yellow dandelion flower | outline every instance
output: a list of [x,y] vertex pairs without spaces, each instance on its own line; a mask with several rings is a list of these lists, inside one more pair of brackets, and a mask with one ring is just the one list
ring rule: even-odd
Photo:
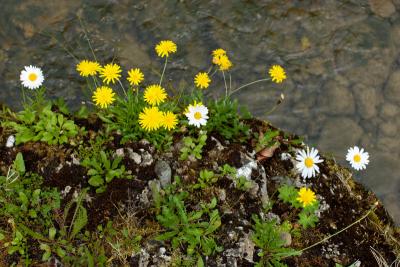
[[142,128],[147,131],[151,131],[159,129],[162,126],[164,117],[162,112],[157,108],[159,107],[146,107],[139,115],[139,123],[141,127]]
[[163,113],[163,117],[162,124],[167,130],[171,130],[175,128],[178,122],[177,115],[171,112],[172,111],[168,111]]
[[143,81],[144,77],[143,73],[142,72],[139,68],[135,68],[137,69],[132,69],[128,71],[128,77],[127,79],[132,86],[137,85],[138,85]]
[[94,76],[95,75],[100,71],[101,67],[99,63],[93,61],[83,60],[78,64],[77,63],[76,69],[82,77]]
[[147,87],[146,88],[144,92],[144,97],[145,101],[151,105],[157,105],[161,103],[166,99],[167,95],[164,88],[163,88],[159,85],[151,85]]
[[96,105],[102,108],[106,108],[115,101],[115,97],[114,99],[115,94],[112,90],[112,89],[106,86],[101,86],[96,89],[92,97],[92,98]]
[[302,187],[299,191],[297,200],[304,205],[302,206],[305,207],[312,204],[316,201],[316,197],[314,192],[312,190],[305,187]]
[[269,74],[273,82],[280,83],[284,80],[286,79],[286,77],[285,70],[279,65],[273,65],[269,70]]
[[221,71],[228,70],[232,67],[232,64],[228,57],[229,56],[223,55],[219,57],[218,64],[216,65],[219,65]]
[[100,71],[100,76],[103,80],[104,83],[109,84],[110,82],[113,83],[121,77],[121,67],[118,65],[114,63],[112,63],[105,65]]
[[217,57],[221,56],[226,55],[226,51],[224,49],[220,48],[217,49],[212,52],[213,57]]
[[170,53],[174,53],[177,51],[177,47],[175,43],[169,40],[164,40],[157,44],[155,48],[156,52],[159,57],[168,57]]
[[199,72],[195,77],[194,81],[196,86],[202,89],[208,88],[211,81],[207,73],[205,72]]

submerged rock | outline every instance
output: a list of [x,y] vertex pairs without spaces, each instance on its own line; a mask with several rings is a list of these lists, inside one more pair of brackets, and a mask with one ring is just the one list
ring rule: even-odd
[[392,1],[390,0],[369,0],[369,4],[372,12],[379,16],[383,17],[384,18],[390,17],[392,15],[396,12],[396,9]]

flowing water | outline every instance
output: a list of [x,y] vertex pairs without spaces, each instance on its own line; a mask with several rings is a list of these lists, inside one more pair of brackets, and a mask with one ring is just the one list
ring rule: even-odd
[[[138,67],[143,69],[147,81],[157,81],[163,62],[155,56],[154,45],[162,39],[170,39],[178,43],[178,53],[172,57],[167,69],[167,80],[177,88],[190,88],[193,83],[192,77],[199,71],[208,69],[210,65],[210,51],[219,47],[226,49],[234,65],[232,72],[232,87],[236,88],[244,83],[267,77],[267,69],[273,64],[279,64],[285,67],[289,78],[283,84],[259,83],[240,91],[235,95],[256,116],[271,121],[274,125],[306,137],[307,143],[335,156],[339,162],[345,164],[344,157],[348,147],[355,145],[363,146],[370,154],[371,162],[367,169],[356,174],[357,179],[373,191],[381,198],[396,221],[400,223],[400,140],[398,134],[400,126],[400,2],[388,0],[264,1],[186,1],[80,0],[58,1],[30,0],[2,0],[0,23],[0,100],[15,108],[19,108],[21,95],[19,74],[23,66],[33,64],[42,68],[46,76],[47,93],[51,98],[63,97],[70,106],[76,107],[91,96],[84,93],[85,82],[76,74],[75,66],[79,59],[93,58],[86,36],[90,39],[97,59],[103,63],[115,60],[125,68]],[[223,78],[215,76],[212,87],[206,92],[211,96],[224,94]],[[282,92],[286,99],[273,113],[266,115],[276,102]]]

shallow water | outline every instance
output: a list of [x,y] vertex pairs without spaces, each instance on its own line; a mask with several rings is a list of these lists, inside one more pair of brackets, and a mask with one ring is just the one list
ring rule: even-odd
[[[167,70],[167,77],[172,85],[178,88],[190,88],[194,74],[209,67],[210,51],[219,47],[226,49],[233,62],[232,81],[233,88],[250,81],[264,78],[270,65],[281,64],[287,69],[288,80],[278,86],[267,82],[249,87],[235,94],[242,103],[248,105],[254,115],[268,120],[277,126],[304,136],[309,144],[317,147],[325,153],[332,153],[343,165],[348,146],[358,145],[364,147],[370,154],[371,162],[367,169],[356,174],[357,179],[370,188],[381,198],[395,219],[400,223],[400,140],[397,133],[400,127],[400,13],[400,3],[389,0],[351,1],[215,1],[131,1],[127,0],[89,1],[75,0],[54,2],[41,0],[3,0],[0,21],[0,89],[0,100],[19,109],[20,91],[19,73],[23,66],[32,64],[42,67],[46,76],[45,84],[50,98],[62,97],[72,106],[76,107],[90,96],[83,94],[85,84],[76,73],[75,66],[79,59],[93,58],[83,29],[87,30],[96,56],[100,62],[108,62],[114,59],[125,68],[138,67],[143,69],[146,80],[157,80],[163,62],[155,56],[154,44],[163,39],[173,39],[178,45],[178,54],[172,58]],[[213,96],[224,94],[223,80],[219,76],[213,80],[214,85],[207,93]],[[285,93],[285,101],[271,114],[265,115],[274,105],[281,93]]]

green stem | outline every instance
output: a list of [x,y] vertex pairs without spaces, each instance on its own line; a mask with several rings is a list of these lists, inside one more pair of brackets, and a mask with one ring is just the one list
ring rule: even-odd
[[126,97],[127,97],[127,94],[125,89],[123,85],[119,79],[118,80],[118,81]]
[[244,85],[230,92],[230,96],[231,95],[236,92],[243,88],[244,88],[253,84],[261,82],[270,80],[270,78],[265,78],[263,79],[257,80]]
[[96,62],[97,62],[97,58],[96,57],[93,49],[89,38],[85,27],[83,24],[83,21],[82,21],[80,16],[78,16],[79,21],[82,28],[84,32],[85,38],[87,40],[89,47]]
[[225,76],[224,71],[222,71],[224,81],[225,87],[225,91],[226,95],[225,93],[225,98],[229,97],[228,96],[228,89]]
[[165,60],[164,68],[163,69],[159,84],[161,87],[161,85],[163,78],[166,68],[168,60],[168,57],[166,57]]
[[23,106],[25,109],[26,103],[26,97],[25,92],[23,87],[21,86],[22,95],[23,101]]
[[218,70],[219,69],[215,69],[211,75],[210,74],[210,78],[213,77]]

